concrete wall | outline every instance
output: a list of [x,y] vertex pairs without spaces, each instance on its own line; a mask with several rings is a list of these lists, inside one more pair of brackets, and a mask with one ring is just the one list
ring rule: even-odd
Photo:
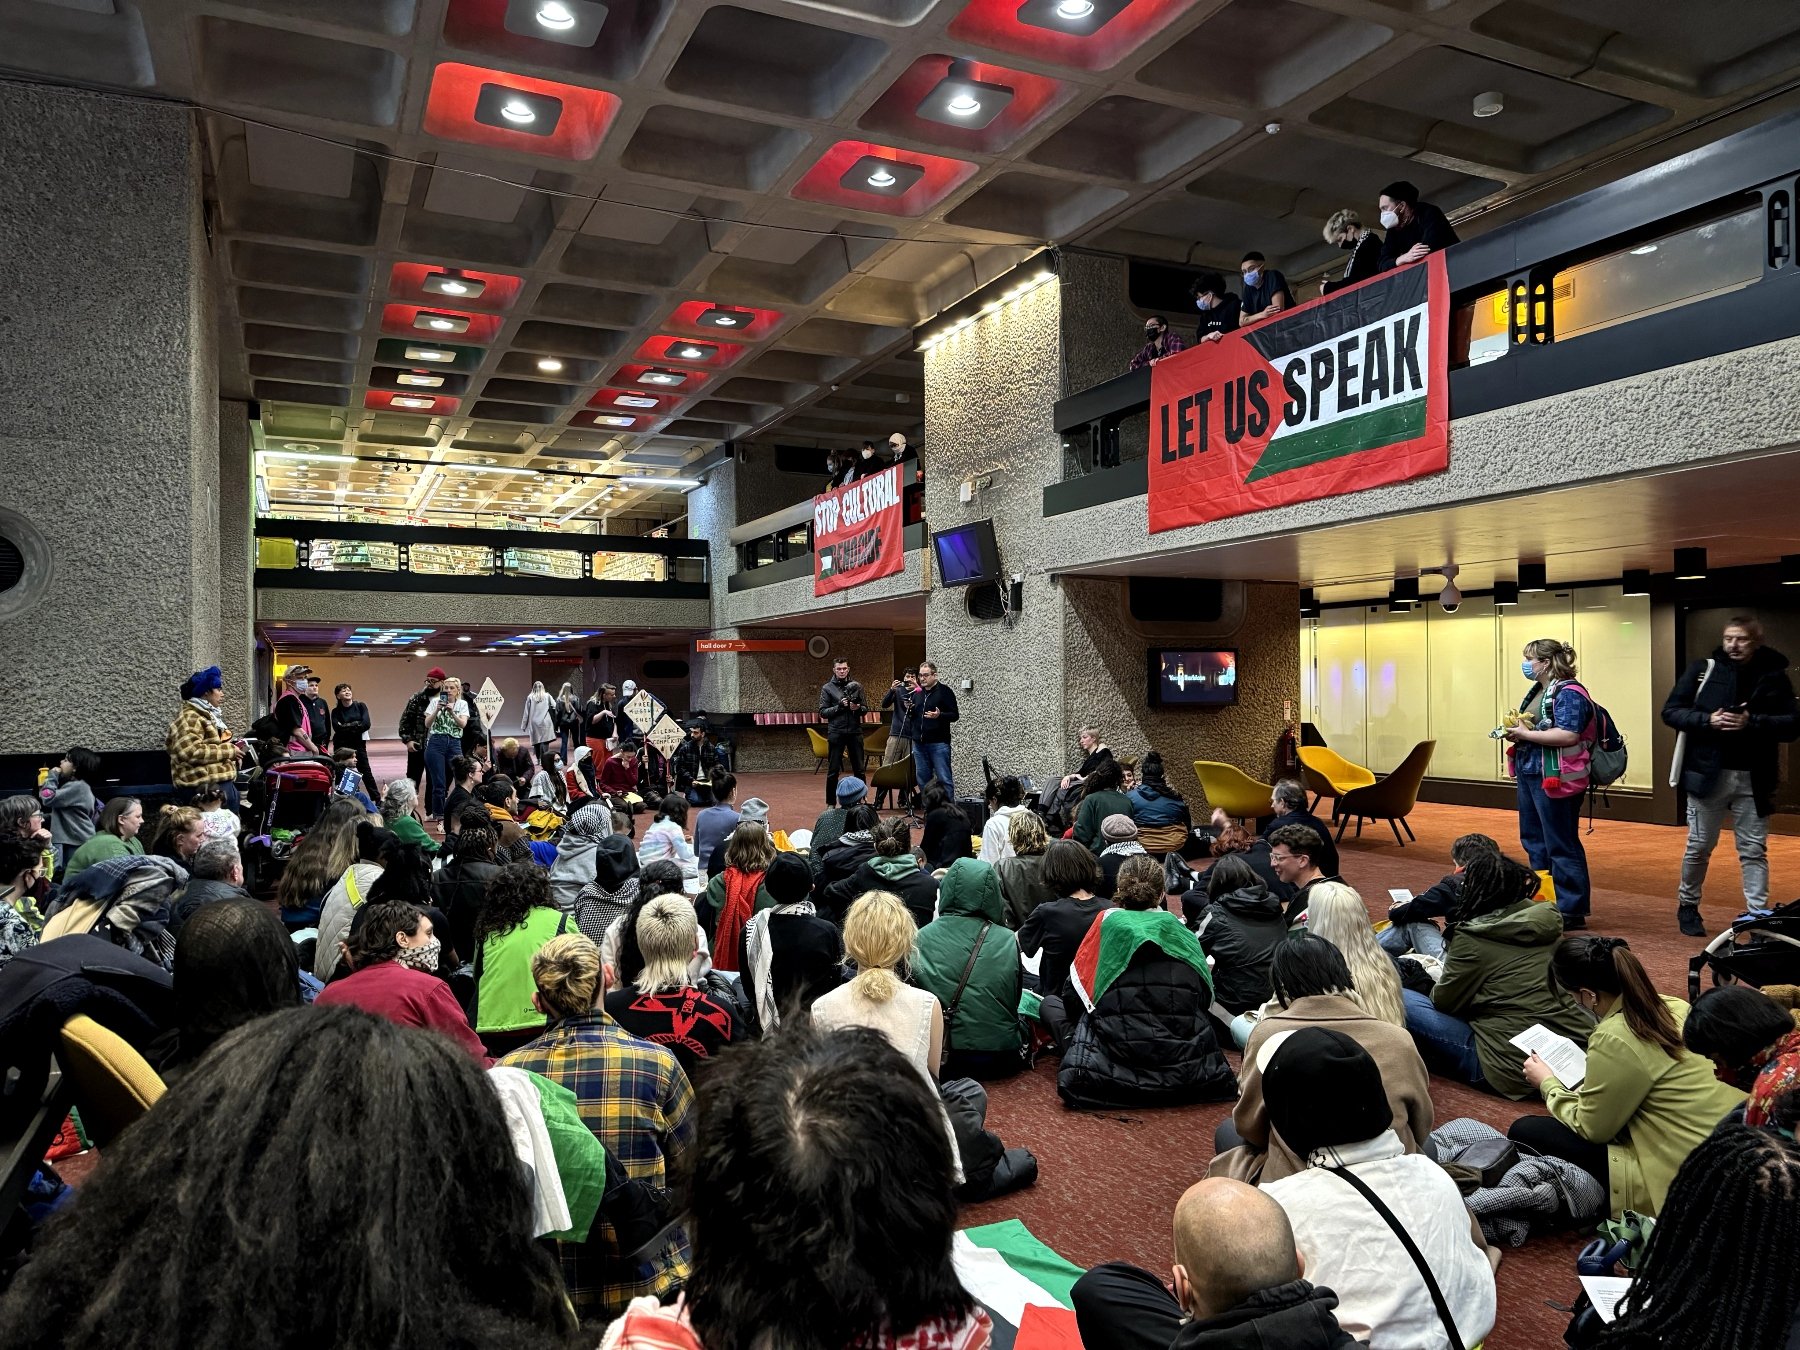
[[5,534],[18,535],[31,563],[21,585],[0,599],[0,663],[8,684],[0,750],[55,750],[78,740],[103,750],[161,746],[185,676],[220,659],[217,392],[210,269],[200,211],[200,161],[191,111],[173,104],[137,103],[75,91],[13,84],[0,86],[0,247],[8,268],[0,338],[0,461],[8,465]]
[[217,505],[219,636],[217,662],[222,667],[226,693],[225,714],[232,727],[246,727],[252,719],[254,574],[254,496],[248,404],[227,400],[218,402],[219,446]]
[[[1143,344],[1143,314],[1131,307],[1128,294],[1127,265],[1125,259],[1073,252],[1063,255],[1059,279],[1063,352],[1062,395],[1089,388],[1126,372],[1130,359]],[[1147,411],[1123,420],[1120,427],[1121,460],[1143,459],[1147,453],[1149,419]],[[1193,314],[1164,314],[1172,330],[1190,339],[1195,326]],[[1084,436],[1076,435],[1064,461],[1071,470],[1079,471],[1076,456],[1088,454]]]
[[[257,614],[262,621],[344,622],[344,615],[354,615],[359,623],[419,625],[488,622],[514,624],[520,632],[546,627],[604,631],[609,628],[706,628],[711,612],[707,600],[657,600],[638,598],[561,597],[532,593],[522,581],[520,592],[503,596],[473,597],[451,593],[400,591],[320,590],[259,585],[256,592]],[[479,619],[471,607],[480,607]]]

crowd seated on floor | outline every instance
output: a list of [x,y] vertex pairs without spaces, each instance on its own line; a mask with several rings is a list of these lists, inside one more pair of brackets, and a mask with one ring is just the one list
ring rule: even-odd
[[[928,792],[923,832],[874,810],[861,779],[843,777],[824,816],[782,821],[719,767],[702,798],[732,806],[728,822],[671,793],[646,814],[600,790],[538,840],[525,822],[550,805],[497,774],[471,784],[445,837],[427,828],[405,778],[366,800],[334,794],[294,839],[214,838],[203,811],[119,809],[85,841],[48,839],[40,812],[0,802],[0,1010],[8,1066],[51,1055],[62,1017],[82,1011],[117,1033],[157,1088],[78,1188],[39,1168],[33,1221],[10,1228],[0,1346],[331,1344],[419,1346],[986,1347],[994,1329],[950,1264],[959,1205],[1032,1186],[1040,1166],[1027,1138],[1004,1138],[987,1122],[987,1085],[1014,1078],[1075,1110],[1125,1112],[1201,1101],[1233,1104],[1174,1213],[1174,1283],[1120,1262],[1093,1267],[1072,1294],[1087,1347],[1475,1347],[1495,1329],[1501,1253],[1556,1225],[1607,1225],[1635,1278],[1617,1321],[1584,1344],[1691,1350],[1789,1350],[1800,1322],[1800,1282],[1787,1258],[1800,1212],[1800,988],[1725,985],[1687,1004],[1661,991],[1622,939],[1563,930],[1531,870],[1479,834],[1456,840],[1453,873],[1378,926],[1297,782],[1276,783],[1262,827],[1196,818],[1153,751],[1127,762],[1085,727],[1085,769],[1043,795],[998,777],[989,813]],[[1505,1099],[1542,1099],[1506,1130],[1440,1118],[1433,1071]],[[1579,1074],[1541,1032],[1586,1050]]]

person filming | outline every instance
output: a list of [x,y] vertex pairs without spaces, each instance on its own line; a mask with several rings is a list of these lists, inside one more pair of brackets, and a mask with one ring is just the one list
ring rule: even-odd
[[849,662],[839,659],[833,665],[833,677],[820,688],[819,715],[827,724],[829,755],[826,784],[827,807],[836,805],[836,789],[846,753],[849,759],[851,772],[857,778],[864,778],[865,755],[862,737],[862,718],[869,708],[861,684],[849,677]]

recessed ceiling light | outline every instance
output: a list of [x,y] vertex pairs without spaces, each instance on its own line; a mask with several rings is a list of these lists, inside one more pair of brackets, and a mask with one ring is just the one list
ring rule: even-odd
[[402,372],[395,376],[397,383],[410,386],[429,388],[441,387],[445,381],[444,376],[421,372]]
[[1016,10],[1019,22],[1032,26],[1066,32],[1079,36],[1089,36],[1107,24],[1128,6],[1130,0],[1027,0]]
[[428,650],[422,647],[415,650],[415,655],[419,657],[425,657],[429,655]]
[[747,328],[756,317],[751,313],[722,306],[713,306],[702,312],[695,321],[700,326],[724,329],[734,329]]
[[259,452],[265,459],[342,463],[355,463],[355,456],[333,453],[306,452],[290,449],[288,450],[264,450]]
[[459,635],[456,640],[462,643],[467,643],[472,641],[472,637],[465,635]]
[[658,370],[651,370],[639,376],[637,382],[643,384],[670,387],[681,384],[688,377],[683,373]]
[[978,129],[988,126],[1004,111],[1014,97],[1014,91],[1008,86],[981,81],[974,78],[972,62],[954,59],[950,64],[947,76],[935,86],[918,107],[918,115],[922,118],[947,125]]
[[668,348],[666,355],[678,359],[692,361],[703,361],[710,360],[718,354],[718,346],[696,342],[675,342]]
[[429,347],[407,346],[404,350],[405,359],[412,361],[443,363],[454,363],[457,359],[457,354],[453,352]]
[[622,394],[615,397],[613,401],[615,406],[640,409],[655,409],[658,405],[656,398],[626,394]]
[[1646,256],[1657,252],[1658,248],[1658,244],[1652,243],[1633,248],[1630,252],[1635,256]]
[[505,31],[524,37],[578,47],[592,47],[607,17],[608,5],[591,0],[508,0],[504,22]]
[[435,400],[427,397],[399,396],[391,400],[393,406],[412,409],[425,409],[433,407]]
[[549,136],[553,134],[563,109],[562,100],[546,95],[530,93],[498,84],[483,84],[479,92],[474,118],[477,123],[535,136]]
[[486,282],[463,275],[458,269],[447,269],[442,272],[428,274],[422,282],[422,288],[427,292],[457,297],[479,297],[485,290]]
[[1502,91],[1486,91],[1475,96],[1472,106],[1472,112],[1475,117],[1482,119],[1495,117],[1505,110],[1505,99]]
[[415,318],[414,327],[441,332],[467,332],[471,321],[465,316],[428,311],[420,311]]
[[547,357],[536,360],[536,368],[542,373],[558,373],[564,369],[564,362],[559,359]]
[[595,415],[592,420],[596,425],[625,428],[635,425],[636,418],[628,416],[612,415]]
[[840,185],[855,191],[891,197],[903,196],[924,176],[924,166],[918,163],[892,159],[874,155],[866,155],[859,158],[840,179]]

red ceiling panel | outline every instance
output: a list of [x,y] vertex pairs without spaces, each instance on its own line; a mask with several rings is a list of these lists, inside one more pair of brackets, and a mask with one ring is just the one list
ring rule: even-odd
[[984,128],[960,127],[918,116],[919,104],[947,76],[953,57],[929,54],[916,60],[864,115],[859,124],[862,128],[964,150],[991,153],[1004,149],[1064,99],[1069,89],[1057,80],[1005,67],[970,61],[969,75],[978,81],[1009,87],[1015,95],[1004,111]]
[[[442,63],[435,70],[423,120],[424,132],[440,138],[499,149],[568,160],[587,160],[595,154],[622,103],[618,97],[604,91],[538,79],[514,73],[454,63]],[[538,135],[475,121],[475,113],[482,86],[494,83],[523,93],[558,99],[563,105],[552,134]]]
[[464,268],[458,269],[465,280],[484,284],[480,295],[474,297],[445,295],[425,289],[424,283],[428,278],[450,270],[446,265],[400,262],[394,265],[390,278],[389,294],[393,299],[412,302],[435,311],[449,305],[460,311],[471,310],[498,313],[511,309],[522,289],[522,279],[516,276]]
[[[861,211],[900,216],[917,216],[932,208],[975,173],[977,166],[971,162],[855,140],[846,140],[835,143],[792,189],[793,197]],[[848,170],[866,155],[922,168],[924,172],[904,194],[892,196],[847,187],[840,181]]]
[[767,337],[783,320],[781,312],[745,306],[705,301],[690,301],[680,305],[663,326],[669,330],[695,334],[709,340],[727,330],[702,325],[698,322],[701,315],[715,308],[730,309],[748,316],[749,323],[730,331],[735,335],[754,341]]
[[[692,338],[657,336],[645,342],[634,354],[634,360],[652,363],[672,363],[685,367],[723,368],[733,363],[744,350],[739,344],[719,341],[710,337]],[[680,356],[678,352],[691,345],[716,348],[712,354],[697,360]]]
[[460,404],[459,398],[423,391],[395,391],[371,390],[366,393],[365,407],[375,410],[418,413],[429,415],[455,414]]
[[[954,38],[1045,62],[1086,70],[1108,69],[1180,14],[1194,6],[1199,0],[1134,0],[1095,32],[1084,36],[1021,22],[1016,15],[1022,0],[972,0],[949,26],[948,33]],[[1221,53],[1220,59],[1233,60],[1233,53]]]
[[[503,326],[503,320],[496,315],[473,314],[458,308],[434,304],[386,304],[383,309],[382,330],[385,334],[417,339],[427,346],[436,340],[484,345],[491,344]],[[459,331],[440,331],[419,324],[420,314],[437,314],[468,321],[467,329]]]

